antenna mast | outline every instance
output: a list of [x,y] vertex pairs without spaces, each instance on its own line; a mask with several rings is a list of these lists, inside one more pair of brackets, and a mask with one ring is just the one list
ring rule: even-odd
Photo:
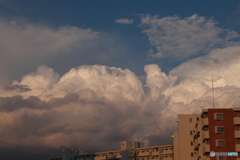
[[213,74],[212,76],[212,88],[213,100],[213,108],[215,108],[215,104],[214,95],[214,89],[213,78]]

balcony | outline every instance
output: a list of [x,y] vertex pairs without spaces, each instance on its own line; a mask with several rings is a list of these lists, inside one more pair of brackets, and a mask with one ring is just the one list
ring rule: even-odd
[[240,124],[240,117],[234,117],[234,124]]
[[204,144],[202,149],[203,153],[205,153],[205,154],[209,152],[210,152],[210,145],[209,144],[205,144],[205,146]]
[[164,150],[163,149],[162,154],[172,154],[173,152],[174,151],[169,149],[168,150]]
[[236,130],[238,131],[235,131],[235,138],[240,138],[240,130]]
[[194,137],[194,139],[196,139],[200,136],[200,132],[198,131],[199,132],[195,132]]
[[236,149],[236,152],[240,152],[240,144],[236,144],[236,148],[235,146]]
[[197,160],[199,157],[199,155],[195,152],[193,156],[194,160]]
[[165,157],[161,160],[173,160],[173,157]]
[[198,140],[197,142],[196,140],[193,144],[193,149],[197,151],[199,146]]
[[205,140],[205,139],[209,139],[209,131],[203,131],[202,135],[202,139]]
[[204,126],[208,126],[209,125],[209,121],[208,118],[202,118],[201,123],[202,121],[201,126],[202,129]]
[[93,159],[98,160],[104,160],[108,157],[103,156],[105,157],[96,157]]
[[141,152],[137,154],[139,155],[137,156],[150,156],[152,154],[148,152]]
[[159,155],[159,152],[158,151],[154,151],[153,153],[152,151],[152,155]]

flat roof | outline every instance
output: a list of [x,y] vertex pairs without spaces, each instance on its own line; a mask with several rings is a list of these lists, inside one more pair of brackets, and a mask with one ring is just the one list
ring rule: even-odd
[[137,148],[134,149],[138,150],[149,149],[153,148],[157,148],[161,147],[162,148],[173,147],[173,145],[162,145],[160,146],[153,146],[149,147]]

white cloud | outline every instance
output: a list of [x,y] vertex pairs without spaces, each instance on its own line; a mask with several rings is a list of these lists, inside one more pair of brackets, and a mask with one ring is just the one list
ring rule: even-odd
[[130,19],[124,18],[119,19],[115,20],[116,23],[127,24],[133,24],[134,21]]
[[[212,74],[215,90],[215,107],[220,108],[240,107],[239,99],[240,79],[239,75],[240,67],[239,69],[240,57],[240,46],[235,46],[233,47],[229,47],[222,49],[216,49],[211,51],[209,55],[197,58],[184,63],[179,66],[171,71],[168,76],[177,77],[176,83],[163,91],[161,96],[164,96],[167,100],[165,104],[166,106],[162,113],[162,120],[169,118],[169,121],[164,121],[166,127],[171,121],[177,114],[190,113],[200,113],[202,108],[210,108],[213,106],[212,101]],[[160,85],[156,82],[155,86]]]
[[[54,70],[43,65],[38,67],[37,71],[24,76],[20,82],[14,81],[12,85],[28,86],[30,91],[21,94],[26,98],[30,96],[36,96],[44,100],[48,100],[52,98],[62,98],[69,93],[76,93],[80,95],[82,91],[91,91],[98,97],[106,99],[111,101],[114,100],[120,100],[121,96],[122,98],[135,102],[141,102],[143,94],[142,85],[140,81],[136,75],[128,69],[124,70],[120,68],[103,66],[99,65],[89,66],[81,66],[78,68],[72,68],[69,72],[65,74],[59,79],[59,75],[53,71]],[[12,91],[12,94],[18,95],[18,92]],[[5,93],[1,94],[5,96]]]
[[179,66],[171,71],[170,74],[178,77],[179,80],[187,80],[185,79],[192,80],[200,80],[209,86],[211,86],[211,81],[212,75],[214,76],[215,86],[217,87],[221,87],[229,85],[229,86],[233,85],[234,86],[240,87],[240,82],[236,79],[240,79],[239,74],[236,74],[240,69],[238,64],[240,60],[240,46],[235,46],[233,47],[229,47],[222,49],[215,49],[210,52],[210,54],[202,57],[196,58],[187,62],[184,63]]
[[149,53],[154,57],[165,57],[184,58],[203,53],[208,53],[212,49],[218,47],[225,47],[239,44],[240,43],[233,40],[239,38],[239,34],[233,31],[229,30],[225,30],[218,27],[216,22],[212,19],[208,19],[195,14],[190,17],[187,17],[182,19],[177,16],[172,16],[160,18],[156,16],[152,16],[148,15],[142,17],[141,21],[142,21],[141,25],[144,27],[143,32],[149,37],[149,41],[152,46],[156,47],[157,52],[155,54],[151,49]]
[[175,121],[178,114],[189,113],[200,113],[202,108],[207,108],[212,107],[212,101],[211,76],[214,75],[215,97],[215,105],[220,108],[229,107],[239,107],[240,103],[240,84],[239,79],[240,49],[239,45],[222,49],[216,49],[210,52],[209,55],[197,58],[184,63],[178,67],[174,69],[167,75],[155,64],[147,65],[144,68],[146,75],[146,83],[142,84],[140,80],[134,73],[127,69],[99,65],[87,66],[81,66],[72,69],[61,77],[50,68],[44,66],[40,66],[37,71],[24,76],[20,82],[14,81],[12,85],[1,89],[0,108],[0,118],[3,123],[0,124],[0,135],[5,142],[14,146],[19,146],[23,145],[32,146],[37,143],[40,146],[50,146],[56,148],[63,146],[68,147],[76,147],[80,144],[87,150],[91,150],[93,146],[87,144],[101,144],[94,146],[99,150],[104,148],[109,149],[107,145],[103,147],[101,142],[112,145],[122,140],[129,139],[134,139],[140,135],[141,117],[143,126],[142,134],[145,142],[153,142],[154,136],[169,137],[170,132],[176,129],[176,125]]
[[[57,148],[61,146],[72,147],[76,144],[99,144],[103,141],[107,148],[107,142],[112,143],[112,141],[120,141],[126,138],[130,138],[139,133],[140,117],[139,109],[143,102],[144,92],[142,88],[142,84],[136,75],[128,69],[124,70],[120,68],[96,65],[92,66],[81,66],[77,68],[73,68],[59,79],[59,75],[54,73],[52,69],[45,66],[40,66],[37,71],[24,76],[20,82],[14,81],[13,86],[10,90],[1,91],[2,97],[0,100],[0,117],[5,119],[4,123],[1,123],[0,128],[4,129],[0,134],[5,143],[11,144],[16,147],[21,145],[32,146],[49,146]],[[23,93],[16,89],[22,86],[29,87]],[[11,124],[12,127],[7,128],[6,124]],[[99,149],[105,146],[95,146]],[[13,132],[16,128],[19,132]],[[18,120],[20,123],[13,123]],[[88,149],[88,145],[85,145],[86,149]],[[22,97],[16,96],[20,94]],[[91,137],[95,137],[93,140]]]
[[[202,24],[206,28],[212,28],[213,32],[209,39],[215,38],[216,42],[230,47],[211,50],[208,55],[193,59],[182,64],[169,72],[169,74],[164,73],[159,66],[155,64],[145,65],[144,70],[146,74],[146,81],[144,85],[140,80],[133,72],[128,69],[98,65],[87,65],[73,68],[62,76],[61,76],[52,69],[43,65],[39,66],[36,71],[25,75],[20,81],[13,81],[12,85],[0,87],[0,133],[0,147],[20,147],[25,146],[30,147],[37,146],[44,147],[49,146],[54,148],[67,147],[76,148],[80,146],[86,150],[106,150],[111,149],[118,142],[122,140],[136,140],[140,135],[141,118],[143,126],[143,137],[145,142],[152,142],[151,137],[162,135],[160,136],[170,137],[170,131],[176,129],[176,125],[175,121],[178,114],[187,113],[199,113],[203,107],[207,108],[212,106],[212,99],[211,78],[214,74],[215,98],[216,107],[239,107],[240,103],[240,84],[239,80],[240,62],[240,46],[230,46],[235,44],[226,41],[239,36],[234,32],[228,31],[225,41],[217,35],[220,31],[215,31],[216,27],[214,22],[195,15],[191,17],[181,20],[177,17],[171,17],[165,20],[166,24],[176,22],[186,24],[191,23],[202,32],[198,25]],[[69,43],[77,39],[84,44],[88,39],[91,41],[98,38],[98,34],[92,31],[79,29],[70,27],[70,29],[51,30],[47,29],[46,34],[44,39],[50,35],[52,37],[51,47],[44,43],[48,49],[44,50],[48,53],[58,54],[58,52],[47,52],[49,48],[54,51],[66,49]],[[32,27],[28,26],[13,29],[9,28],[12,32],[28,37],[34,34],[38,35]],[[144,23],[153,23],[153,28],[158,26],[159,20],[155,17],[146,18]],[[56,43],[56,38],[58,34],[63,34],[66,38],[66,45],[64,48],[65,40]],[[71,38],[77,36],[72,33],[77,34],[82,31],[78,38]],[[25,53],[19,49],[22,54],[26,56],[31,52]],[[86,35],[85,37],[81,40],[80,35]],[[37,53],[41,55],[41,51],[36,50]],[[203,43],[201,37],[199,42]],[[9,52],[17,55],[16,52]],[[45,33],[40,29],[42,34]],[[153,29],[150,29],[152,34]],[[73,48],[78,46],[73,45]]]

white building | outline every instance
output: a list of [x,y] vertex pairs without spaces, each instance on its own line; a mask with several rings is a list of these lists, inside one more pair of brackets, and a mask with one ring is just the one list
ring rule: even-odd
[[63,150],[63,157],[61,158],[55,158],[49,160],[100,160],[172,160],[173,158],[173,147],[172,145],[158,146],[149,147],[145,147],[145,144],[141,142],[131,141],[122,141],[121,144],[121,150],[112,151],[100,152],[95,153],[87,154],[83,152],[68,150],[67,149]]

